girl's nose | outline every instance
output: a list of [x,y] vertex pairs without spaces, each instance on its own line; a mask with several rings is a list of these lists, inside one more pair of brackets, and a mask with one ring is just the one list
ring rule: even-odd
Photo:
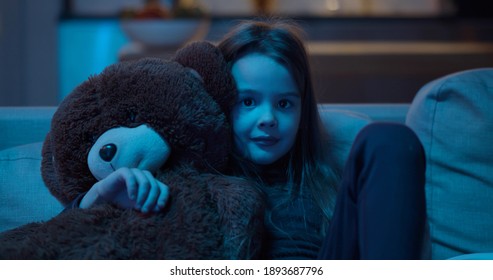
[[272,111],[273,110],[265,110],[261,116],[260,120],[259,121],[259,126],[262,127],[273,127],[277,126],[277,120]]

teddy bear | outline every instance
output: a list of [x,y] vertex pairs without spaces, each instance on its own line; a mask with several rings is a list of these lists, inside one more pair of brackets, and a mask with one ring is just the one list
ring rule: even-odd
[[101,178],[121,167],[138,168],[141,162],[150,161],[156,166],[155,177],[169,187],[169,199],[164,209],[158,213],[147,214],[131,209],[126,209],[107,203],[99,204],[88,209],[67,209],[50,220],[26,225],[0,234],[0,258],[5,259],[243,259],[259,257],[263,227],[264,200],[261,192],[245,179],[225,174],[232,148],[232,138],[229,112],[235,101],[235,85],[226,63],[217,47],[207,42],[194,42],[180,49],[172,59],[144,58],[137,61],[118,62],[105,68],[101,73],[90,77],[71,92],[59,105],[53,117],[50,130],[43,144],[41,170],[43,179],[52,194],[65,206],[85,193]]

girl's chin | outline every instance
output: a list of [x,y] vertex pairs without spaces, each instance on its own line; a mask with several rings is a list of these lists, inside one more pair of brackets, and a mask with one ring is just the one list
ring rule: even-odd
[[249,158],[253,163],[260,165],[268,165],[272,164],[282,157],[280,156],[269,154],[263,154],[261,155],[254,155]]
[[270,151],[265,149],[260,149],[257,147],[250,147],[250,149],[246,149],[241,153],[240,154],[246,159],[247,159],[253,163],[259,165],[269,165],[274,163],[279,159],[285,154],[278,151],[276,151],[272,149]]

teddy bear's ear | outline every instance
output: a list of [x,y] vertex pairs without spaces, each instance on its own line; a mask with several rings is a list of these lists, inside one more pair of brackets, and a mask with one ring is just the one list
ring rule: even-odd
[[206,89],[211,96],[216,100],[225,114],[228,115],[235,101],[236,95],[236,89],[233,78],[226,62],[219,49],[211,43],[203,41],[193,42],[178,50],[173,59],[175,61],[186,67],[194,69],[199,74],[203,81]]
[[188,68],[187,66],[187,70],[198,79],[204,83],[204,81],[202,77],[197,71],[192,68]]

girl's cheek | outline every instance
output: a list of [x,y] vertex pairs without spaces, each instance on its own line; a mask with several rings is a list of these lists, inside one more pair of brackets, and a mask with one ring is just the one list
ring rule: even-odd
[[254,122],[254,116],[251,114],[250,114],[243,113],[238,115],[236,125],[237,125],[239,129],[237,130],[243,130],[243,131],[249,128]]

